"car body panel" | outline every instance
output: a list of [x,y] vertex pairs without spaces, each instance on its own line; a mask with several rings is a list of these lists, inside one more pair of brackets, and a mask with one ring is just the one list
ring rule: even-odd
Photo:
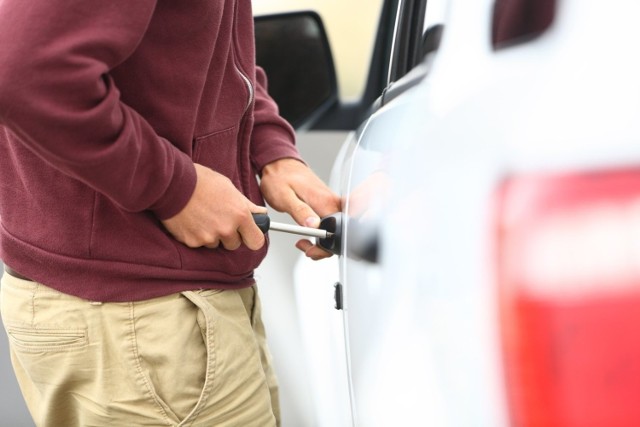
[[[502,199],[507,184],[524,177],[535,182],[536,177],[587,175],[596,181],[601,174],[625,170],[635,173],[640,162],[640,62],[633,53],[640,31],[636,22],[640,5],[630,0],[557,0],[552,24],[538,35],[530,35],[499,48],[492,44],[492,21],[495,13],[493,0],[449,0],[440,5],[429,0],[427,9],[436,4],[441,18],[427,19],[423,29],[440,22],[445,28],[439,50],[403,77],[403,38],[396,34],[389,64],[372,63],[372,67],[388,70],[387,86],[361,125],[342,146],[334,163],[329,184],[344,198],[343,256],[316,263],[301,257],[296,264],[294,286],[315,411],[314,426],[372,426],[405,425],[501,427],[536,423],[520,417],[507,367],[506,331],[514,325],[504,325],[504,298],[501,279]],[[561,260],[555,267],[604,274],[629,263],[615,256],[639,258],[635,230],[631,229],[622,249],[609,241],[595,245],[579,232],[571,254],[555,249],[549,252]],[[609,348],[610,363],[626,372],[627,393],[635,387],[634,353],[620,354]],[[362,248],[363,234],[379,242],[377,262],[367,261]],[[627,220],[633,225],[633,212],[622,211],[596,222],[610,224]],[[334,310],[335,282],[342,283],[343,310]],[[394,3],[398,12],[420,6],[420,0],[405,0]],[[585,414],[615,394],[607,388],[603,398],[577,412]],[[550,287],[545,292],[572,302],[573,294]],[[576,396],[564,396],[556,389],[538,391],[571,402]],[[548,346],[553,354],[571,346],[571,340]],[[575,286],[570,292],[593,296],[590,288]],[[625,426],[631,421],[617,418],[606,425]],[[394,22],[399,30],[409,20],[399,16]],[[547,423],[541,425],[586,426],[591,421],[574,424]],[[575,402],[556,409],[564,417],[564,407],[581,408]],[[585,252],[591,263],[582,265]],[[627,322],[632,333],[636,323]]]
[[[538,39],[500,51],[480,50],[474,61],[474,83],[466,86],[458,99],[439,101],[437,93],[451,87],[437,77],[439,62],[434,67],[430,83],[438,88],[425,94],[424,111],[436,120],[425,120],[422,141],[415,140],[392,162],[391,173],[400,183],[415,182],[413,189],[406,185],[392,186],[391,200],[383,222],[381,262],[389,281],[393,277],[407,286],[405,310],[417,313],[413,321],[416,331],[431,339],[439,339],[434,347],[445,422],[438,425],[513,425],[507,407],[501,346],[496,271],[496,202],[502,184],[511,177],[556,174],[566,175],[636,168],[640,164],[639,85],[637,80],[639,60],[610,47],[617,40],[635,40],[638,30],[630,27],[639,5],[623,2],[604,5],[600,1],[560,1],[554,25]],[[597,22],[617,22],[605,35],[592,32]],[[428,227],[416,228],[411,220],[417,210],[428,219]],[[419,252],[424,255],[419,260],[402,255]],[[411,236],[415,238],[401,240],[396,236]]]

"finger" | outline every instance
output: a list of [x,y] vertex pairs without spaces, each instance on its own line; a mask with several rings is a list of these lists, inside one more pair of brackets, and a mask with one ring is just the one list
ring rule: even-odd
[[315,261],[331,257],[333,254],[329,252],[318,246],[314,246],[307,251],[306,250],[305,255]]
[[301,193],[299,198],[307,204],[314,210],[316,214],[322,217],[332,214],[341,210],[341,199],[324,185],[321,187],[315,187],[308,189],[303,193]]
[[297,249],[301,250],[301,251],[306,253],[306,251],[310,249],[313,245],[309,240],[298,240],[295,245]]
[[238,249],[241,245],[243,240],[238,232],[234,232],[234,233],[221,239],[221,242],[224,248],[230,251],[232,251]]
[[215,249],[219,247],[219,240],[217,240],[210,243],[205,244],[204,247],[211,249]]
[[304,255],[314,260],[318,260],[330,257],[333,255],[329,252],[307,240],[300,240],[296,243],[296,247],[300,250],[306,254]]
[[332,191],[318,176],[311,172],[303,179],[294,181],[291,186],[297,197],[308,205],[320,216],[326,216],[335,213],[341,209],[341,204],[339,196]]
[[247,205],[251,213],[267,213],[268,211],[266,207],[264,206],[257,205],[248,200],[247,201]]
[[241,221],[238,231],[240,237],[242,241],[249,249],[253,250],[257,250],[261,248],[265,243],[265,237],[263,232],[259,229],[250,213]]
[[176,239],[188,247],[194,249],[202,247],[215,248],[219,246],[219,240],[213,235],[209,233],[203,233],[199,234],[195,233],[186,233],[184,236],[176,237]]
[[320,216],[306,203],[297,196],[295,192],[291,191],[286,193],[286,197],[284,202],[286,206],[283,210],[289,213],[296,223],[304,226],[316,228],[320,225]]
[[293,218],[295,222],[301,225],[313,227],[318,227],[320,218],[313,210],[313,209],[298,196],[292,187],[287,185],[285,186],[277,186],[273,188],[270,188],[270,193],[269,202],[273,208],[281,212],[286,212]]

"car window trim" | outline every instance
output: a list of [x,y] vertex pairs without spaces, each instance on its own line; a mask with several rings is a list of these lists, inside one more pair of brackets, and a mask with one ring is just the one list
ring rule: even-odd
[[403,15],[402,11],[403,11],[405,0],[399,0],[396,11],[395,21],[390,50],[390,57],[391,63],[388,68],[387,79],[385,86],[388,86],[393,80],[393,75],[395,71],[393,65],[396,61],[398,39],[399,35],[400,26],[400,22]]
[[388,85],[400,79],[423,60],[422,47],[423,29],[427,4],[427,0],[402,0],[398,7],[396,20],[397,26],[395,29],[393,43],[393,52],[390,58],[389,74],[387,80]]

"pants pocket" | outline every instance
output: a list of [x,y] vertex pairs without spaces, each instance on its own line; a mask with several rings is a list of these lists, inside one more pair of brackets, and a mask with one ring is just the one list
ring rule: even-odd
[[199,322],[200,310],[185,297],[164,299],[154,304],[140,303],[133,303],[134,309],[132,315],[134,353],[138,374],[147,390],[162,412],[172,422],[178,424],[193,412],[202,397],[207,375],[208,361],[211,349],[207,346],[202,335],[206,333]]
[[8,324],[6,328],[9,339],[12,345],[16,351],[29,353],[54,352],[62,352],[82,348],[86,346],[88,342],[86,329],[49,328],[43,327],[19,326]]
[[87,322],[70,307],[62,301],[66,298],[70,298],[40,284],[16,278],[6,273],[1,278],[1,292],[2,297],[0,309],[3,321],[11,346],[14,351],[21,353],[59,353],[81,349],[86,347],[89,343]]

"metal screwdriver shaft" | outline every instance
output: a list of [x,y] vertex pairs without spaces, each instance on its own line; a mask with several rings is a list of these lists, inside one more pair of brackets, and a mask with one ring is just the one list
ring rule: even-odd
[[315,237],[323,239],[329,238],[333,236],[333,234],[325,230],[299,226],[275,222],[270,222],[270,230],[278,231],[288,233],[306,236]]
[[327,239],[333,237],[334,234],[325,230],[281,223],[271,221],[267,214],[262,214],[254,213],[253,216],[256,223],[263,232],[267,232],[269,230],[277,231],[306,236],[314,237],[322,239]]

